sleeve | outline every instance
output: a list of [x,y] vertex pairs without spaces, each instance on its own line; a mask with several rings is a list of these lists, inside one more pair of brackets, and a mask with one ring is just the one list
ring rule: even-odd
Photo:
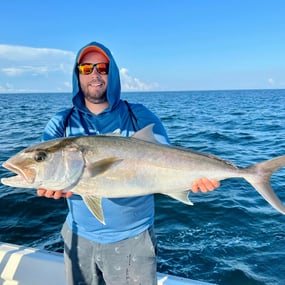
[[55,116],[50,119],[45,128],[42,135],[42,141],[46,141],[59,138],[64,137],[65,130],[66,126],[66,118],[68,114],[70,111],[69,110],[65,110],[56,114]]

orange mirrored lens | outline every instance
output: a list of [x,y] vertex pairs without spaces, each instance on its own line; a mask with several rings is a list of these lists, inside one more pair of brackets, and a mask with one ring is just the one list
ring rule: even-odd
[[108,67],[109,67],[108,63],[99,63],[95,64],[89,63],[82,63],[84,64],[79,64],[78,67],[79,73],[83,75],[88,75],[92,73],[94,69],[95,68],[98,73],[102,75],[107,75],[108,73]]
[[104,63],[99,63],[96,65],[96,69],[98,73],[104,75],[108,74],[108,65]]
[[85,74],[83,75],[87,74],[91,74],[93,70],[93,65],[91,64],[86,64],[84,65],[79,65],[78,67],[80,74]]

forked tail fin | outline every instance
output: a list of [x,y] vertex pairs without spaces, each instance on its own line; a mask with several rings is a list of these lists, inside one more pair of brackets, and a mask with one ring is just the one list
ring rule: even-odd
[[285,215],[285,206],[278,197],[273,190],[270,184],[270,180],[273,173],[279,169],[285,166],[285,156],[282,156],[256,164],[247,168],[249,174],[245,178],[263,197],[271,206],[281,213]]

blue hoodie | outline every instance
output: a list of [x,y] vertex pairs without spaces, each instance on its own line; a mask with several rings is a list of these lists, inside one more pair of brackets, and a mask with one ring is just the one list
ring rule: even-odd
[[[73,71],[73,108],[62,111],[56,114],[48,123],[43,134],[43,140],[45,141],[65,136],[94,135],[118,132],[125,136],[130,136],[136,131],[150,124],[155,123],[154,132],[157,139],[163,143],[169,142],[166,132],[161,122],[154,114],[141,104],[129,104],[137,120],[132,120],[131,115],[125,102],[120,99],[121,91],[119,70],[110,51],[100,43],[92,42],[81,49],[77,54]],[[102,205],[106,226],[99,222],[88,209],[80,196],[74,194],[71,198],[67,199],[69,211],[66,221],[70,229],[77,234],[87,239],[100,243],[110,243],[119,241],[139,234],[153,224],[154,218],[154,195],[126,198],[102,199]],[[107,93],[107,99],[110,105],[103,112],[97,115],[92,113],[86,108],[83,95],[80,89],[78,77],[77,63],[82,51],[88,46],[93,46],[98,47],[105,52],[109,59],[109,67]]]

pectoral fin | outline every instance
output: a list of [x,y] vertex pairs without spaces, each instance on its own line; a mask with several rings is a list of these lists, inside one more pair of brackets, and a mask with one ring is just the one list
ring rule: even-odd
[[101,202],[102,198],[95,196],[85,196],[83,197],[82,197],[85,203],[88,208],[92,213],[101,223],[105,225],[104,217],[102,208],[102,204]]
[[188,195],[190,191],[183,191],[185,192],[168,193],[164,193],[164,194],[169,196],[174,199],[178,200],[183,203],[189,205],[193,205],[193,204],[190,200],[188,196]]
[[90,176],[91,177],[93,177],[102,174],[112,167],[113,167],[123,161],[123,159],[120,159],[116,157],[111,157],[109,158],[103,159],[95,162],[87,167],[88,172]]

